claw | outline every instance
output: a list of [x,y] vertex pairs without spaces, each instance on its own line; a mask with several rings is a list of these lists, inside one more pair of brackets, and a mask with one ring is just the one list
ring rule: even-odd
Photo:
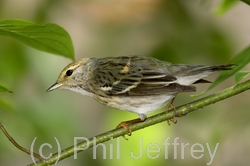
[[[175,109],[175,106],[173,104],[175,98],[172,99],[166,111],[172,110],[171,109],[177,110]],[[171,122],[174,124],[176,124],[177,123],[177,120],[173,118],[172,119],[167,120],[168,125],[171,125]],[[172,121],[170,122],[170,121]]]
[[[128,134],[127,132],[127,135],[130,136],[132,135],[132,131],[129,127],[128,125],[139,122],[143,121],[139,118],[136,119],[131,120],[127,121],[124,121],[119,124],[118,124],[116,128],[118,128],[123,127],[126,131],[127,129]],[[125,136],[124,134],[123,137],[123,138],[127,140],[128,140]]]
[[[133,135],[132,134],[132,130],[131,130],[126,122],[127,121],[123,122],[120,122],[122,123],[118,124],[116,128],[118,128],[122,127],[129,132],[126,134],[129,136]],[[122,135],[122,136],[125,140],[129,140],[124,136],[126,135]]]
[[175,99],[176,98],[173,98],[170,103],[167,109],[167,111],[173,109],[175,109],[175,105],[174,107],[173,103]]
[[[177,123],[177,120],[173,118],[168,120],[167,120],[168,125],[171,125],[171,122],[174,124],[176,124]],[[170,122],[170,121],[172,121]]]

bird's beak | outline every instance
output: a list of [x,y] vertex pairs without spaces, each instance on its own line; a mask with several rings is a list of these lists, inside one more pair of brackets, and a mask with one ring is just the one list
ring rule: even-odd
[[57,83],[57,82],[54,84],[49,88],[48,88],[46,92],[49,92],[56,89],[60,88],[63,84],[61,83]]

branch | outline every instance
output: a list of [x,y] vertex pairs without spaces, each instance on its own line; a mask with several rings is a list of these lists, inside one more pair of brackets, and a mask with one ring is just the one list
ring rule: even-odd
[[[130,128],[133,132],[141,129],[164,121],[169,120],[175,117],[180,117],[185,115],[191,112],[205,107],[209,105],[225,99],[233,96],[243,92],[250,89],[250,80],[248,80],[242,83],[241,83],[229,88],[203,98],[176,108],[168,111],[167,113],[165,112],[150,117],[143,122],[132,124],[129,126]],[[58,153],[53,154],[49,159],[35,163],[39,166],[41,166],[50,165],[56,163],[56,162],[64,159],[73,155],[77,152],[77,153],[90,148],[94,145],[108,141],[112,138],[116,138],[124,135],[128,132],[123,128],[119,128],[104,133],[97,136],[91,138],[86,141],[81,142],[76,145],[72,146],[61,151],[60,155],[58,155]],[[35,164],[30,164],[30,166],[35,166]]]

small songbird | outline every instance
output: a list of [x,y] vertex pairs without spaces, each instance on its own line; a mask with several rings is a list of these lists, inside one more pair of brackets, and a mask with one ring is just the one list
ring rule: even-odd
[[197,83],[208,82],[210,81],[203,80],[203,78],[218,71],[231,69],[233,65],[218,65],[214,66],[198,65],[173,64],[150,57],[142,56],[119,56],[117,57],[93,58],[85,58],[72,62],[62,70],[55,84],[50,87],[47,92],[57,89],[65,89],[85,95],[93,98],[104,105],[122,110],[133,112],[139,115],[139,118],[129,121],[122,122],[118,127],[123,127],[131,133],[128,124],[140,121],[144,121],[147,117],[146,115],[151,112],[164,106],[176,97],[176,95],[181,92],[195,92],[197,88],[189,85]]

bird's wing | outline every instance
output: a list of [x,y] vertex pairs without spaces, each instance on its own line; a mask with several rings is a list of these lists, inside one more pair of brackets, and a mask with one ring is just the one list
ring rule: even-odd
[[164,74],[155,72],[143,72],[139,73],[135,73],[126,75],[122,77],[117,81],[112,84],[112,88],[108,93],[108,94],[115,95],[124,95],[122,94],[131,95],[145,95],[156,94],[156,91],[157,87],[162,87],[163,89],[165,88],[176,80],[176,78],[172,76],[168,76]]
[[191,86],[183,86],[176,83],[177,78],[171,75],[167,75],[159,71],[141,70],[139,71],[127,70],[127,72],[122,72],[125,70],[104,70],[102,67],[102,71],[95,71],[95,85],[91,87],[96,87],[95,92],[102,94],[108,95],[131,96],[142,96],[149,95],[170,94],[174,94],[180,92],[186,92],[195,91],[195,87]]

